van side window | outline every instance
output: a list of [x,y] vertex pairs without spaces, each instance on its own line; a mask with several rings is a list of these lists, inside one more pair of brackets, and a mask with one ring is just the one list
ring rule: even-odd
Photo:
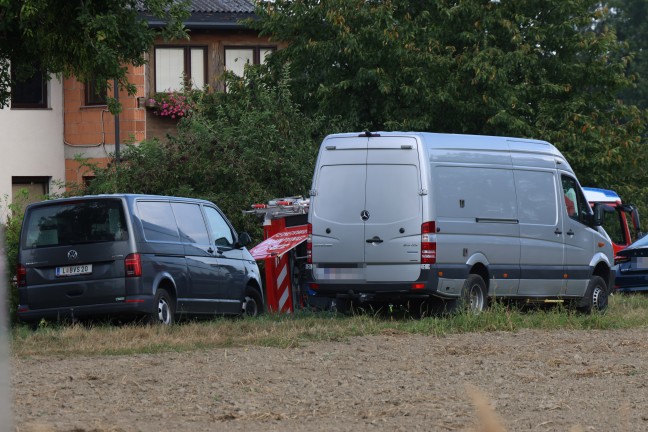
[[233,246],[234,242],[234,237],[229,225],[220,213],[215,209],[211,207],[204,207],[206,216],[208,221],[211,235],[216,246]]
[[475,167],[438,167],[435,171],[435,193],[439,202],[444,204],[438,207],[438,213],[439,217],[458,218],[484,218],[517,219],[517,201],[512,170]]
[[564,175],[562,177],[563,196],[567,215],[574,220],[586,224],[588,216],[590,212],[589,206],[582,193],[575,179]]
[[146,239],[151,241],[172,242],[179,242],[179,237],[176,222],[170,203],[166,202],[150,201],[138,201],[137,206]]
[[534,171],[516,170],[514,173],[517,191],[518,207],[518,216],[520,223],[536,224],[541,225],[555,225],[558,219],[556,185],[556,179],[553,173],[548,171]]
[[189,243],[201,244],[205,245],[209,244],[209,238],[206,226],[198,204],[182,203],[171,203],[176,219],[180,236],[182,242]]

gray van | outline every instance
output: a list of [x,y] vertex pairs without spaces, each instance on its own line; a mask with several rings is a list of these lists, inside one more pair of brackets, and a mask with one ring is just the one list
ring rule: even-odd
[[171,325],[179,314],[191,315],[240,314],[255,315],[263,311],[262,285],[257,264],[245,247],[251,240],[247,233],[236,234],[231,224],[216,205],[205,200],[148,195],[116,194],[88,196],[51,200],[29,205],[26,209],[21,234],[17,273],[19,295],[18,318],[24,322],[36,323],[43,319],[71,319],[109,315],[141,315],[152,321]]
[[614,286],[612,241],[601,227],[602,208],[591,209],[569,164],[562,154],[548,142],[517,138],[406,132],[330,134],[321,144],[313,179],[310,204],[307,276],[308,286],[317,296],[335,299],[339,309],[347,310],[351,303],[405,303],[420,310],[430,307],[452,311],[469,308],[480,312],[493,297],[548,302],[569,301],[585,312],[606,307],[610,287]]

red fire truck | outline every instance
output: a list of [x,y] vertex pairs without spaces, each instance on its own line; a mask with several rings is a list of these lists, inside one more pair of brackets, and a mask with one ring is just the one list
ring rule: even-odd
[[613,245],[615,255],[621,250],[628,246],[642,236],[638,210],[634,205],[623,203],[620,197],[615,191],[606,189],[587,187],[583,187],[585,197],[591,205],[598,203],[602,203],[611,207],[616,211],[613,213],[607,213],[603,221],[603,227],[611,238]]

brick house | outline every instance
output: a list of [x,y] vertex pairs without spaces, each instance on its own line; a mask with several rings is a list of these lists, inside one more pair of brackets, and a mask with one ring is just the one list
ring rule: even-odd
[[[92,178],[92,173],[80,166],[77,156],[104,165],[115,151],[116,118],[107,111],[106,96],[96,93],[94,82],[82,83],[71,77],[60,80],[43,81],[42,96],[36,97],[38,104],[17,105],[0,110],[0,125],[6,133],[0,140],[0,145],[5,151],[5,156],[0,159],[0,199],[6,194],[10,201],[19,188],[26,186],[34,196],[61,190],[56,184],[64,181],[82,184]],[[162,138],[175,129],[176,121],[156,116],[152,110],[146,108],[146,101],[156,93],[181,89],[186,78],[198,89],[208,85],[209,91],[224,91],[221,76],[226,69],[241,74],[245,63],[259,64],[267,54],[277,49],[277,45],[246,27],[242,20],[254,17],[254,0],[191,0],[190,17],[185,22],[190,38],[186,40],[156,41],[147,54],[148,63],[142,67],[129,67],[129,81],[137,86],[137,94],[131,97],[121,90],[118,97],[124,109],[118,117],[119,145],[129,142],[137,143],[155,137]],[[152,27],[164,24],[152,17],[144,15]]]

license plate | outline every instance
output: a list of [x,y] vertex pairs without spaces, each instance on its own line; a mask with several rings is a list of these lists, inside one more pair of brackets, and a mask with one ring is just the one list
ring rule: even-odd
[[87,264],[85,265],[77,265],[60,267],[56,267],[56,277],[63,277],[79,275],[90,274],[92,273],[92,264]]
[[637,269],[648,269],[648,257],[637,257],[636,266]]

